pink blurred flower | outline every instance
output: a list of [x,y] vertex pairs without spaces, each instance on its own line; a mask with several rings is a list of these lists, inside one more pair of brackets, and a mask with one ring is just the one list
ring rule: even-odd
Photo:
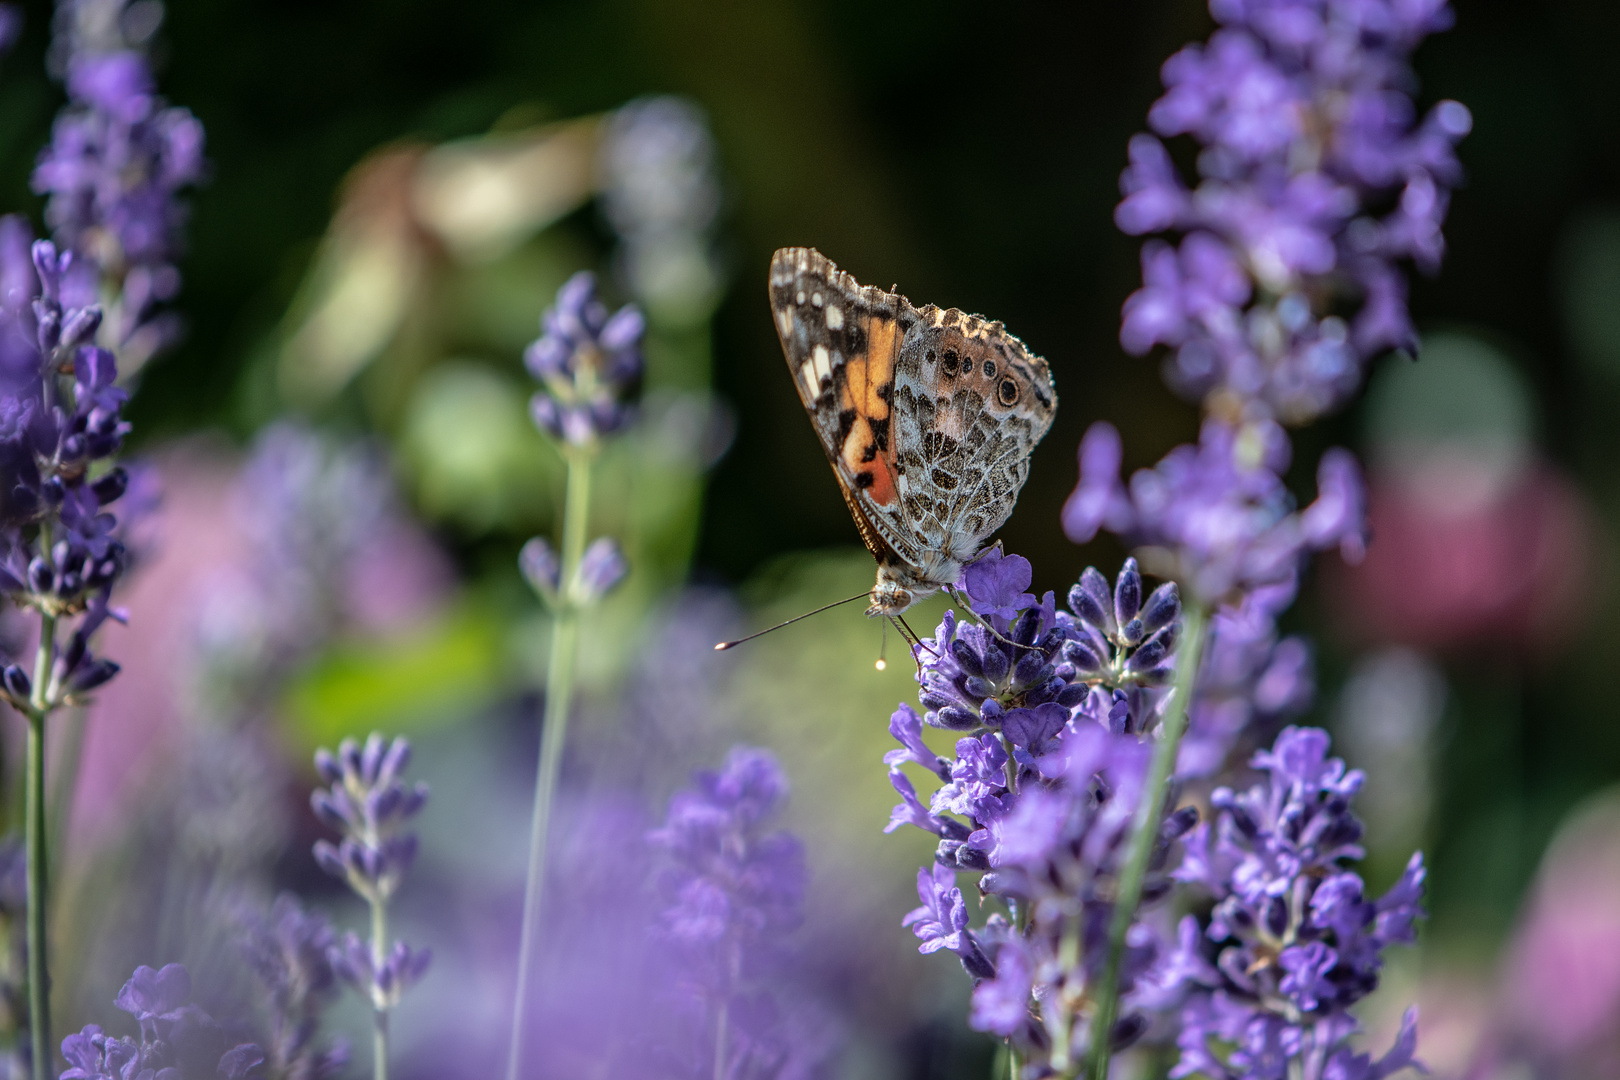
[[1329,588],[1355,636],[1435,650],[1522,650],[1541,657],[1570,640],[1581,624],[1591,594],[1596,551],[1596,521],[1583,493],[1551,465],[1540,461],[1509,470],[1485,457],[1470,456],[1459,447],[1372,472],[1369,485],[1369,522],[1373,540],[1359,567],[1331,564],[1324,569]]

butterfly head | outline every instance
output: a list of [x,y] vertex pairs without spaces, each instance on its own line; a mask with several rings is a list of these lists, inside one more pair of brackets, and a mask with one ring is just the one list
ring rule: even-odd
[[866,611],[867,617],[895,616],[905,612],[918,598],[914,591],[896,582],[882,580],[881,576],[870,592],[871,603]]
[[940,552],[929,552],[924,555],[921,566],[910,566],[899,560],[884,560],[879,562],[875,583],[870,593],[871,602],[865,613],[870,617],[899,615],[916,603],[934,594],[960,576],[962,562]]

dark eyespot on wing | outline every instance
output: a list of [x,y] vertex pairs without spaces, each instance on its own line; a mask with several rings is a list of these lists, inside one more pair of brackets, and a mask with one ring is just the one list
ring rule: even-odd
[[841,446],[850,434],[857,416],[856,409],[845,409],[840,411],[838,418],[837,443]]
[[854,486],[858,489],[864,490],[872,487],[875,482],[874,474],[870,471],[862,471],[855,474],[854,481]]

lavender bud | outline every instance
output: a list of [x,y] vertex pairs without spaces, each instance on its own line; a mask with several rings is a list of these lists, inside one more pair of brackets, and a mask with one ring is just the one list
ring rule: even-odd
[[97,332],[102,320],[102,313],[99,307],[91,307],[73,309],[68,312],[60,333],[60,345],[64,348],[74,348],[91,340]]
[[113,661],[104,658],[94,660],[79,667],[68,680],[67,685],[71,693],[84,693],[105,684],[119,672],[121,666]]
[[316,751],[314,757],[314,766],[321,777],[329,784],[337,784],[341,782],[343,777],[343,772],[335,757],[327,749],[321,748]]
[[116,467],[93,483],[91,489],[100,505],[104,506],[117,500],[127,491],[129,479],[127,471],[121,467]]
[[1134,619],[1140,610],[1142,583],[1137,563],[1134,558],[1127,558],[1116,580],[1113,601],[1115,619],[1118,626],[1124,627]]
[[1180,614],[1179,588],[1174,581],[1159,586],[1150,596],[1141,614],[1143,633],[1150,635],[1177,620]]
[[579,566],[576,584],[575,602],[582,605],[594,603],[611,591],[628,573],[630,567],[612,538],[602,537],[592,542],[584,552]]
[[0,673],[0,686],[17,702],[26,702],[31,696],[31,680],[22,667],[13,664],[5,667]]
[[547,603],[555,606],[558,596],[560,573],[560,564],[552,547],[544,538],[536,537],[529,540],[520,551],[519,568],[525,579]]

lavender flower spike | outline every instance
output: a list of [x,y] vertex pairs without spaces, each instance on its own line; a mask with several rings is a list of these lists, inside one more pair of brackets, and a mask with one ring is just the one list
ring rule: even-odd
[[1197,187],[1187,188],[1163,145],[1151,134],[1133,138],[1115,221],[1126,234],[1179,233],[1179,244],[1153,239],[1142,248],[1143,286],[1125,303],[1120,342],[1132,354],[1167,347],[1167,378],[1176,388],[1229,419],[1264,416],[1300,424],[1341,405],[1358,385],[1367,360],[1390,348],[1416,349],[1401,263],[1433,271],[1444,251],[1440,228],[1461,171],[1452,149],[1472,126],[1467,108],[1444,100],[1419,120],[1411,96],[1410,54],[1424,37],[1451,24],[1446,0],[1414,4],[1388,0],[1211,0],[1210,10],[1221,27],[1206,44],[1191,44],[1164,63],[1165,92],[1148,115],[1158,137],[1190,136],[1200,147]]
[[1381,899],[1366,898],[1361,879],[1344,864],[1361,856],[1361,826],[1348,807],[1363,777],[1327,755],[1328,735],[1317,729],[1289,727],[1250,763],[1268,778],[1242,794],[1221,787],[1214,792],[1215,822],[1198,826],[1188,841],[1185,862],[1174,876],[1209,891],[1216,903],[1204,936],[1217,948],[1214,966],[1203,961],[1194,919],[1184,920],[1180,960],[1172,963],[1192,992],[1182,1014],[1181,1059],[1172,1077],[1201,1073],[1216,1080],[1235,1080],[1288,1073],[1309,1080],[1377,1080],[1416,1063],[1416,1010],[1409,1010],[1394,1048],[1376,1062],[1345,1045],[1358,1028],[1348,1009],[1378,986],[1383,950],[1390,944],[1411,943],[1425,872],[1421,854],[1414,854],[1401,880]]
[[689,1045],[711,1047],[715,1059],[703,1063],[698,1074],[718,1076],[747,1075],[746,1062],[779,1039],[770,1007],[769,958],[781,949],[781,938],[802,922],[806,875],[803,845],[789,833],[764,831],[787,794],[786,778],[772,755],[762,750],[740,746],[732,748],[721,771],[698,773],[692,786],[672,797],[664,825],[647,835],[651,845],[666,854],[657,889],[663,905],[657,934],[681,961],[683,1013],[698,1005]]
[[319,819],[344,835],[337,846],[323,839],[315,843],[314,858],[329,873],[345,881],[371,908],[371,937],[368,945],[349,932],[340,944],[327,945],[327,958],[333,972],[368,1000],[374,1012],[373,1073],[375,1080],[386,1080],[388,1057],[388,1014],[398,1003],[402,994],[425,973],[430,957],[426,950],[413,950],[401,942],[388,943],[387,906],[415,857],[418,838],[403,827],[425,804],[429,792],[422,782],[408,787],[401,777],[410,759],[410,744],[401,736],[388,743],[380,733],[372,733],[362,748],[351,739],[344,740],[335,756],[322,748],[315,755],[315,768],[330,787],[315,789],[310,800]]
[[370,902],[386,902],[393,894],[416,855],[417,837],[402,828],[422,807],[429,796],[426,784],[406,785],[401,776],[410,758],[410,744],[401,736],[388,745],[380,733],[373,733],[362,748],[352,739],[344,740],[335,756],[322,748],[315,755],[316,770],[331,786],[313,791],[311,805],[322,822],[344,834],[337,846],[325,840],[316,841],[313,855],[321,866]]
[[106,27],[121,25],[122,0],[107,4],[65,4],[56,49],[66,46],[65,71],[69,102],[54,124],[51,141],[41,152],[31,181],[35,191],[47,197],[45,216],[58,243],[80,256],[67,280],[70,302],[85,304],[106,296],[109,315],[102,338],[132,371],[176,339],[179,327],[173,315],[156,314],[156,308],[176,296],[181,281],[176,266],[186,211],[178,193],[201,180],[204,168],[202,126],[187,109],[167,106],[156,91],[149,61],[139,48],[106,34]]
[[639,388],[644,366],[640,349],[646,322],[634,306],[626,306],[610,316],[597,297],[594,275],[583,271],[574,275],[558,292],[555,305],[542,318],[543,334],[524,352],[525,365],[543,387],[531,399],[531,415],[537,427],[563,445],[578,448],[590,447],[626,426],[632,415],[630,400]]
[[1277,424],[1260,420],[1237,428],[1212,418],[1204,423],[1198,446],[1177,446],[1152,470],[1138,470],[1127,489],[1118,476],[1118,434],[1103,421],[1088,430],[1081,447],[1082,476],[1063,510],[1063,528],[1070,539],[1083,544],[1105,525],[1131,542],[1154,572],[1174,580],[1205,609],[1258,591],[1272,592],[1277,611],[1292,598],[1306,553],[1337,546],[1348,561],[1359,560],[1366,542],[1362,487],[1356,462],[1345,451],[1328,451],[1319,466],[1319,500],[1298,513],[1281,478],[1292,454],[1288,438]]

